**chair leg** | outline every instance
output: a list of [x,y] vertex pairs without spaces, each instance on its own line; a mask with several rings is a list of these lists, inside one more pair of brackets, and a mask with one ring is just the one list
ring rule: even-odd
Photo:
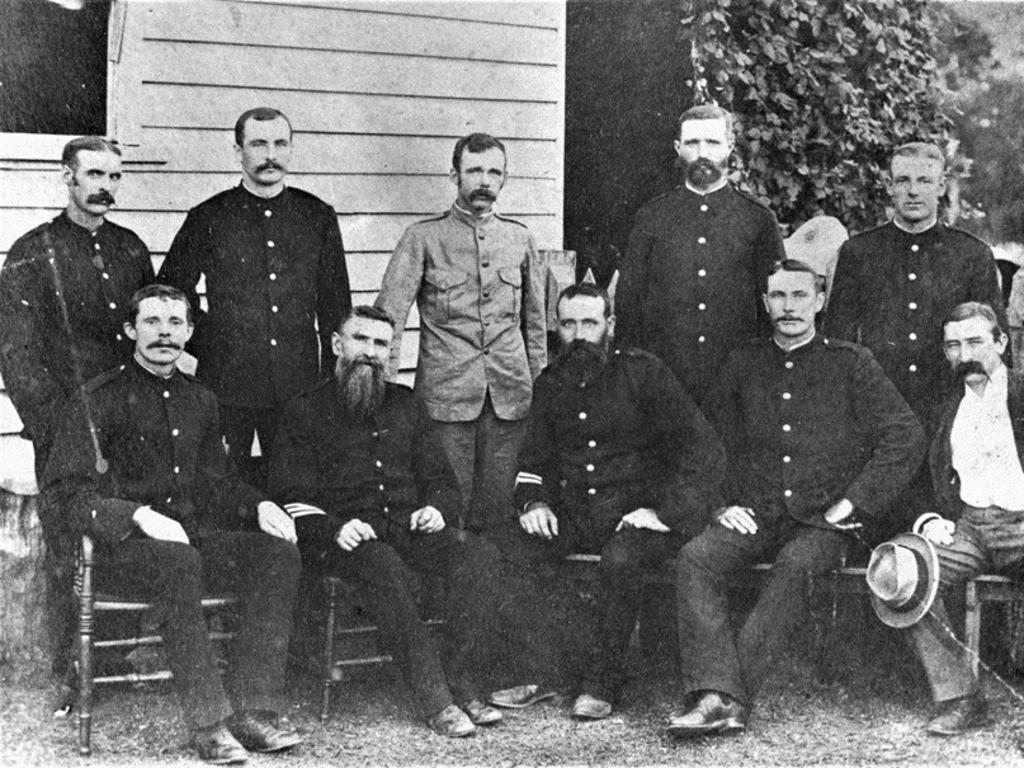
[[80,755],[87,756],[91,754],[91,722],[92,716],[94,664],[93,653],[94,609],[94,599],[91,557],[86,557],[81,572],[82,579],[78,610],[78,703],[79,749]]
[[321,711],[320,716],[321,722],[325,722],[328,718],[330,701],[331,687],[333,683],[334,663],[334,642],[336,613],[338,598],[338,583],[336,579],[328,578],[325,582],[327,593],[327,614],[325,622],[324,650]]

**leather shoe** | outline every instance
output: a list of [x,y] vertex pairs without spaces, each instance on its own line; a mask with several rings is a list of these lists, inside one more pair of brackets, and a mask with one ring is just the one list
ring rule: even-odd
[[217,765],[246,763],[249,754],[221,721],[211,726],[197,729],[192,733],[192,742],[202,760],[208,763]]
[[429,727],[437,733],[450,738],[463,738],[473,735],[476,729],[469,716],[455,704],[450,704],[427,720]]
[[473,724],[477,726],[493,725],[501,721],[503,717],[501,712],[478,699],[474,699],[461,705],[461,709],[466,713]]
[[552,698],[557,694],[554,690],[541,688],[539,685],[521,685],[492,692],[488,698],[491,704],[498,707],[515,709],[528,707],[538,702]]
[[275,752],[289,749],[301,743],[304,739],[288,722],[271,710],[244,710],[228,717],[227,726],[233,736],[249,751],[263,753]]
[[988,708],[987,702],[981,692],[945,701],[940,704],[937,713],[928,724],[926,730],[930,735],[945,736],[955,736],[986,724]]
[[668,733],[673,736],[686,738],[708,734],[728,734],[741,732],[746,729],[747,708],[729,695],[715,691],[706,691],[694,706],[684,713],[670,715],[668,729]]
[[587,693],[583,693],[577,697],[573,704],[570,714],[573,719],[582,720],[600,720],[609,717],[612,711],[612,705],[606,701]]

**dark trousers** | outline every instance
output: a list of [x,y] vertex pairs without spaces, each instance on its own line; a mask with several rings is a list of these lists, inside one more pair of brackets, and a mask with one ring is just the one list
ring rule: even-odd
[[507,520],[512,509],[512,494],[519,450],[525,434],[525,420],[503,420],[495,414],[488,394],[481,413],[475,420],[463,422],[433,422],[458,482],[463,501],[463,509],[456,527],[479,533],[501,528]]
[[200,601],[204,593],[230,591],[241,600],[241,620],[229,658],[229,686],[237,709],[279,709],[294,602],[300,571],[300,558],[295,546],[281,539],[257,532],[224,532],[207,534],[194,540],[190,545],[144,538],[129,539],[102,549],[96,583],[99,590],[125,592],[151,600],[161,629],[167,659],[188,724],[193,728],[211,725],[234,711],[221,684]]
[[[413,533],[396,525],[374,526],[379,540],[364,541],[350,553],[343,550],[332,540],[305,539],[299,543],[306,568],[354,582],[363,590],[371,616],[379,628],[381,641],[393,656],[425,716],[431,716],[455,701],[461,704],[479,696],[474,679],[475,666],[484,657],[481,644],[494,610],[494,593],[488,578],[497,571],[498,554],[492,545],[472,535],[448,527],[434,534]],[[406,571],[405,565],[422,574],[442,576],[446,587],[446,650],[444,663],[426,627],[422,623]]]
[[[266,460],[276,435],[280,411],[275,408],[258,409],[221,405],[219,410],[220,428],[232,459],[242,479],[247,483],[261,489],[266,489],[267,481],[267,465]],[[254,458],[251,454],[254,437],[258,437],[261,455]]]
[[[802,524],[787,517],[772,521],[760,520],[756,534],[741,534],[715,523],[681,549],[677,563],[677,597],[681,661],[684,674],[688,674],[688,692],[714,689],[750,705],[780,650],[807,616],[806,594],[812,579],[841,565],[852,541],[846,534]],[[770,576],[738,635],[733,632],[728,613],[727,596],[732,574],[756,562],[775,560]]]
[[[598,614],[588,672],[582,684],[583,691],[609,701],[617,700],[625,681],[624,662],[629,643],[642,603],[643,571],[658,567],[676,555],[685,540],[679,534],[627,528],[614,532],[617,520],[600,525],[574,524],[571,518],[559,516],[559,536],[549,540],[528,534],[516,524],[505,531],[499,545],[513,561],[519,561],[531,573],[544,564],[556,564],[572,553],[600,554]],[[542,616],[543,623],[549,627],[561,617]]]
[[968,651],[954,635],[944,603],[943,592],[964,583],[975,576],[990,571],[1006,571],[1019,566],[1024,559],[1024,512],[1007,511],[997,507],[979,508],[965,506],[961,517],[957,522],[952,544],[948,546],[936,545],[940,568],[940,591],[929,613],[909,630],[910,640],[924,666],[935,702],[939,702],[972,694],[978,690],[978,682],[972,670]]

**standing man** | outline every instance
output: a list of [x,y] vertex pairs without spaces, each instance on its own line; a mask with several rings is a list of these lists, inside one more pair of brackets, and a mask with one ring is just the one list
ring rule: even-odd
[[458,197],[448,213],[411,225],[402,236],[387,268],[376,306],[386,311],[396,324],[389,374],[396,376],[400,360],[402,329],[414,299],[419,309],[421,328],[415,387],[435,425],[459,483],[464,505],[459,524],[473,531],[493,530],[508,518],[517,455],[532,394],[532,382],[546,365],[545,276],[532,236],[525,226],[495,212],[494,205],[506,181],[507,159],[504,145],[491,135],[476,133],[461,138],[455,145],[450,176]]
[[[877,612],[888,625],[909,629],[911,642],[924,667],[937,709],[926,728],[929,735],[954,736],[985,723],[987,706],[965,647],[952,636],[942,594],[982,573],[1012,570],[1024,559],[1024,379],[1001,361],[1008,342],[994,310],[986,304],[970,302],[955,306],[942,325],[945,356],[958,384],[939,408],[928,461],[938,506],[917,519],[912,530],[931,542],[941,584],[935,602],[929,607],[911,600],[925,594],[918,580],[924,577],[899,565],[898,548],[914,546],[902,536],[876,549],[868,572]],[[878,586],[885,583],[908,584],[907,594],[896,595]]]
[[[790,260],[772,266],[763,299],[774,328],[773,337],[751,340],[736,349],[726,361],[708,411],[726,445],[728,467],[724,486],[725,502],[706,531],[683,547],[677,562],[677,597],[681,657],[688,672],[689,707],[670,718],[669,733],[684,736],[743,731],[754,698],[775,658],[806,615],[805,594],[810,580],[841,565],[862,519],[883,516],[922,460],[925,437],[917,419],[866,348],[817,336],[814,321],[825,300],[825,282],[807,263]],[[765,559],[774,561],[767,583],[738,634],[733,632],[728,614],[727,591],[732,575]]]
[[250,456],[255,435],[264,455],[272,444],[282,407],[296,392],[332,368],[331,334],[350,307],[349,285],[342,240],[335,212],[327,203],[304,191],[284,184],[292,150],[292,127],[287,117],[276,109],[258,108],[244,112],[235,123],[235,152],[243,171],[240,185],[218,194],[190,211],[160,271],[159,280],[183,290],[194,307],[200,307],[196,284],[205,275],[208,311],[199,313],[195,338],[190,346],[198,360],[197,376],[217,394],[224,438],[246,482],[263,486],[266,468]]
[[[276,496],[293,516],[305,568],[315,573],[335,575],[355,581],[366,591],[367,605],[414,695],[416,704],[432,729],[447,737],[469,737],[478,725],[493,725],[502,719],[501,713],[484,703],[476,687],[472,660],[483,652],[484,628],[499,603],[506,600],[497,577],[498,553],[485,541],[447,526],[446,516],[459,509],[461,502],[455,478],[423,405],[407,387],[384,380],[393,330],[392,320],[380,309],[358,305],[332,337],[337,360],[335,374],[297,396],[289,405],[272,453],[270,480]],[[404,564],[422,573],[444,576],[446,587],[448,653],[444,663],[418,613]]]
[[[214,764],[245,762],[248,751],[274,752],[299,744],[301,736],[278,717],[292,610],[300,568],[294,525],[285,511],[237,479],[220,437],[216,400],[210,391],[175,367],[193,328],[190,305],[182,292],[164,285],[151,285],[135,293],[122,332],[135,343],[132,360],[93,379],[68,399],[44,475],[74,533],[89,533],[97,539],[97,585],[100,589],[139,592],[154,604],[172,673],[199,757]],[[228,670],[234,706],[224,692],[200,603],[204,589],[227,588],[241,599],[242,614]],[[249,531],[224,531],[224,522],[237,515],[249,521]]]
[[841,247],[828,311],[827,328],[831,336],[856,342],[870,348],[883,370],[925,424],[931,407],[943,396],[947,373],[935,351],[942,344],[941,323],[954,306],[967,301],[984,301],[995,309],[1002,322],[1005,318],[992,249],[976,237],[938,221],[939,201],[946,191],[945,156],[935,144],[916,142],[898,146],[891,159],[889,189],[895,211],[891,222],[851,238]]
[[685,111],[680,119],[680,134],[674,145],[685,176],[684,184],[648,203],[639,211],[630,237],[617,290],[618,341],[625,347],[636,346],[649,350],[663,360],[700,405],[705,400],[728,353],[741,342],[761,334],[764,323],[758,296],[770,263],[786,258],[775,215],[756,199],[732,186],[726,175],[735,140],[732,114],[714,105],[700,105]]
[[721,442],[674,376],[658,358],[641,350],[609,350],[615,321],[606,292],[594,285],[584,284],[563,289],[557,304],[558,333],[562,349],[559,358],[539,377],[516,480],[515,501],[520,530],[509,548],[531,563],[560,560],[572,552],[601,554],[601,584],[598,650],[570,714],[576,719],[593,720],[609,717],[624,685],[624,657],[642,602],[642,575],[644,568],[656,568],[675,555],[690,536],[702,529],[719,500],[718,485],[725,465]]
[[[115,142],[98,136],[76,138],[65,145],[61,159],[63,180],[68,189],[67,209],[53,220],[34,229],[14,242],[0,273],[0,363],[4,384],[24,425],[23,435],[33,443],[36,478],[40,485],[52,442],[52,419],[57,405],[86,381],[123,361],[132,344],[124,335],[123,318],[133,292],[155,279],[148,249],[134,232],[106,220],[122,178],[121,152]],[[56,641],[54,667],[63,666],[70,637],[70,568],[73,554],[60,512],[44,498],[38,507],[46,546],[50,616]]]

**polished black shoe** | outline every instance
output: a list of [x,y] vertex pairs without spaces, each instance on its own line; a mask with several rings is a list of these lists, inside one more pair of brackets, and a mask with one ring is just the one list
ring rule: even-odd
[[936,715],[931,719],[926,728],[927,734],[939,736],[955,736],[987,724],[988,704],[981,692],[945,701],[940,704]]
[[713,734],[735,734],[746,730],[747,708],[729,695],[715,691],[706,691],[701,696],[697,703],[684,713],[670,715],[667,732],[673,736],[684,738]]
[[490,704],[498,707],[515,709],[528,707],[536,703],[555,697],[556,691],[531,684],[529,685],[521,685],[506,689],[495,691],[488,697]]
[[461,709],[466,713],[473,724],[477,726],[483,726],[496,724],[504,719],[501,712],[478,699],[474,699],[461,705]]
[[245,763],[250,755],[246,750],[232,734],[224,724],[220,722],[212,726],[196,729],[192,735],[192,742],[196,749],[200,758],[205,762],[216,765],[235,764]]
[[440,735],[450,738],[463,738],[473,735],[476,729],[469,716],[455,704],[450,704],[427,720],[430,728]]
[[226,724],[232,735],[249,751],[263,753],[275,752],[289,749],[301,743],[303,738],[288,722],[270,710],[244,710],[228,717]]

